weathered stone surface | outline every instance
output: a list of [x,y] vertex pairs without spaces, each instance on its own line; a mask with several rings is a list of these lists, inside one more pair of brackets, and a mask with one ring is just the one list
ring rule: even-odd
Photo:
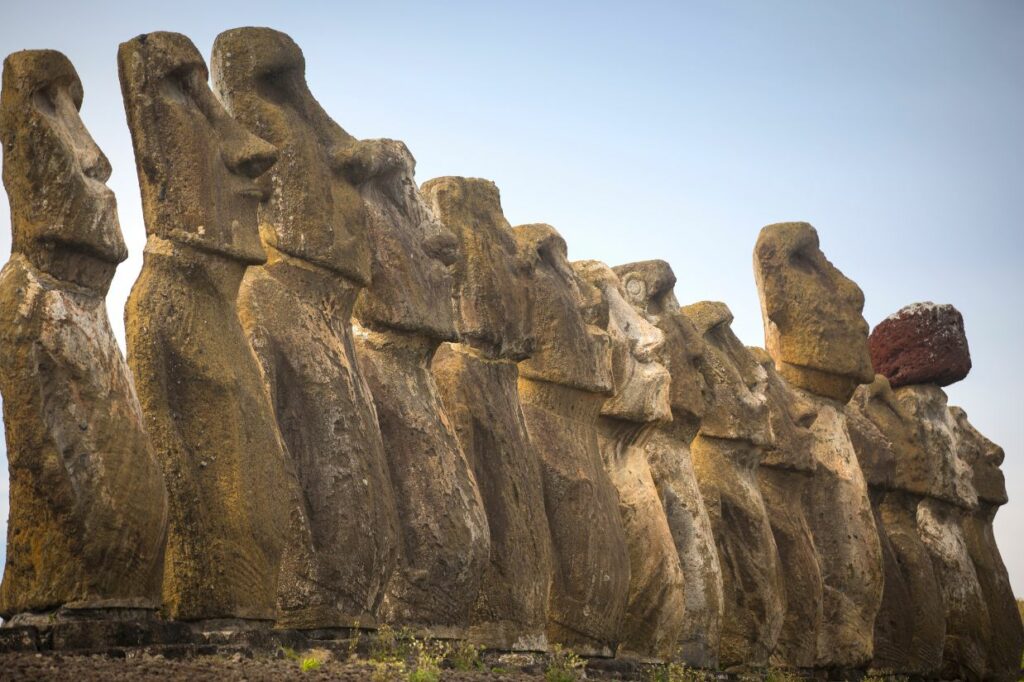
[[759,489],[756,470],[765,448],[773,443],[766,398],[767,374],[731,330],[732,314],[723,303],[703,302],[682,308],[702,334],[705,344],[703,370],[711,395],[697,436],[691,446],[695,473],[711,522],[722,572],[724,608],[719,660],[722,665],[766,665],[781,632],[785,614],[784,587],[782,569],[764,502]]
[[794,386],[843,402],[848,401],[857,385],[871,382],[874,376],[867,348],[868,327],[862,316],[864,298],[861,289],[831,264],[820,250],[817,232],[808,223],[779,223],[762,228],[754,250],[754,271],[761,302],[767,350],[774,360],[780,374]]
[[978,504],[970,466],[959,454],[958,423],[948,407],[946,394],[934,384],[904,386],[893,393],[907,417],[919,457],[924,460],[923,470],[931,474],[929,494],[917,506],[918,532],[932,560],[942,597],[946,621],[941,674],[950,679],[980,680],[985,673],[986,651],[991,629],[985,597],[967,547],[963,525],[965,516],[977,511]]
[[840,403],[848,401],[859,384],[870,383],[874,377],[867,348],[867,325],[862,316],[863,292],[827,260],[819,247],[817,232],[808,223],[781,223],[763,227],[754,250],[754,271],[761,302],[767,350],[783,379],[796,388],[804,390],[816,417],[810,426],[812,455],[815,463],[814,480],[809,489],[805,511],[819,559],[823,585],[823,618],[818,640],[818,667],[853,668],[868,664],[872,656],[872,632],[883,588],[881,549],[864,478],[852,446]]
[[873,630],[882,597],[884,579],[880,541],[868,495],[868,489],[851,441],[842,407],[828,399],[805,393],[818,415],[811,426],[813,455],[815,462],[814,479],[808,491],[805,513],[814,539],[823,581],[823,618],[818,640],[818,667],[858,668],[867,665],[873,657]]
[[456,320],[461,343],[443,345],[434,358],[432,368],[444,406],[462,448],[471,463],[486,511],[491,541],[489,559],[484,568],[479,595],[472,611],[470,636],[473,641],[489,647],[519,650],[544,650],[549,593],[552,576],[551,543],[544,503],[540,462],[536,448],[531,444],[519,401],[517,361],[527,356],[533,345],[529,272],[519,257],[514,236],[502,212],[497,186],[487,180],[447,177],[424,182],[422,192],[435,214],[459,241],[459,259],[453,264]]
[[580,261],[572,264],[577,274],[600,291],[609,309],[607,332],[612,343],[613,394],[603,405],[599,422],[599,442],[605,467],[618,493],[619,509],[630,553],[630,577],[629,596],[617,653],[618,657],[668,660],[674,657],[678,639],[685,621],[685,582],[676,547],[646,455],[645,446],[654,429],[672,419],[669,396],[670,376],[667,369],[657,361],[665,341],[664,334],[639,314],[626,300],[626,294],[616,274],[606,265],[597,261]]
[[374,398],[397,502],[402,550],[398,569],[388,586],[383,615],[388,621],[420,628],[430,634],[465,635],[479,591],[491,548],[486,513],[472,468],[446,415],[430,365],[440,343],[457,340],[452,301],[452,280],[446,268],[458,259],[458,240],[440,224],[420,194],[414,180],[414,159],[402,143],[383,139],[376,162],[383,170],[356,184],[371,213],[372,285],[361,293],[357,303],[356,351]]
[[918,531],[930,555],[936,574],[943,602],[946,623],[941,674],[944,679],[981,680],[985,673],[987,650],[991,627],[986,602],[967,545],[963,530],[964,509],[933,498],[925,498],[919,504],[917,510]]
[[925,495],[968,510],[976,509],[978,503],[971,466],[959,455],[956,419],[949,409],[945,392],[937,386],[927,384],[902,387],[892,392],[908,424],[915,455],[905,459],[916,460],[909,471],[904,472],[897,465],[897,488],[918,490]]
[[699,417],[704,414],[708,387],[700,370],[705,343],[693,323],[681,312],[673,290],[676,278],[667,262],[655,260],[614,267],[630,303],[657,325],[666,337],[662,354],[671,375],[670,397],[673,420],[654,427],[644,447],[651,473],[659,494],[684,576],[685,617],[677,642],[677,654],[688,666],[717,668],[723,603],[722,575],[710,522],[694,473],[690,447],[699,427]]
[[118,54],[119,72],[141,189],[148,240],[142,271],[125,306],[128,360],[134,375],[147,428],[163,468],[169,495],[169,524],[163,596],[168,615],[183,620],[227,617],[269,619],[275,616],[277,577],[296,483],[287,470],[284,449],[260,370],[237,317],[236,296],[246,267],[266,260],[257,232],[256,207],[265,192],[255,180],[276,160],[273,147],[245,131],[227,113],[208,88],[206,66],[192,42],[178,33],[151,33],[121,44]]
[[513,230],[531,269],[534,300],[531,322],[537,341],[534,355],[520,363],[519,393],[529,434],[541,460],[546,511],[552,538],[554,569],[547,628],[548,639],[588,654],[611,655],[618,638],[629,595],[630,555],[619,512],[616,490],[603,466],[598,441],[597,423],[602,406],[612,389],[610,343],[607,333],[608,309],[598,290],[577,277],[567,259],[566,244],[554,229],[546,225],[518,226]]
[[270,262],[249,268],[238,292],[239,316],[269,388],[277,422],[301,488],[300,504],[292,513],[292,524],[280,577],[278,626],[303,628],[350,627],[354,622],[374,626],[388,579],[396,565],[398,546],[397,513],[373,400],[355,359],[350,320],[359,289],[369,278],[368,212],[354,185],[347,160],[364,153],[363,146],[329,118],[307,89],[303,53],[287,35],[270,29],[240,28],[218,35],[211,59],[214,85],[229,112],[250,131],[276,146],[280,159],[269,172],[274,190],[260,211],[261,235]]
[[[904,472],[922,457],[914,442],[910,419],[882,375],[878,375],[872,384],[859,387],[845,410],[850,437],[867,483],[880,541],[884,575],[882,600],[874,625],[874,650],[871,667],[906,674],[929,676],[937,674],[941,666],[943,642],[945,634],[945,613],[938,581],[928,552],[917,531],[917,508],[922,498],[922,485],[900,488],[896,474],[897,468]],[[906,476],[900,476],[903,481],[913,480]]]
[[963,521],[964,539],[979,580],[990,620],[990,636],[986,649],[986,679],[1012,681],[1018,676],[1024,641],[1024,630],[1006,569],[995,541],[992,523],[998,508],[1007,502],[1005,483],[1000,468],[1004,455],[1002,448],[991,442],[974,428],[961,408],[951,406],[950,411],[955,420],[959,455],[972,467],[974,483],[979,502],[979,508],[966,516]]
[[922,302],[904,307],[878,324],[869,336],[869,348],[874,371],[885,376],[893,388],[914,384],[932,383],[941,386],[947,386],[966,377],[971,368],[971,359],[961,313],[953,305]]
[[[4,61],[0,109],[0,139],[3,145],[3,180],[11,202],[12,257],[0,272],[0,378],[10,476],[10,510],[3,581],[0,587],[0,615],[6,619],[23,612],[57,609],[152,608],[159,607],[167,508],[162,475],[147,436],[131,376],[112,333],[104,300],[116,268],[127,256],[118,221],[115,197],[105,183],[112,169],[78,117],[84,92],[75,69],[63,54],[53,51],[25,51],[12,54]],[[23,645],[9,641],[1,646],[14,649]]]
[[813,482],[815,463],[813,459],[811,425],[817,416],[810,402],[787,384],[776,371],[772,359],[763,349],[751,347],[750,351],[768,374],[766,395],[774,442],[766,448],[757,472],[759,488],[766,507],[778,551],[784,579],[786,615],[771,661],[778,666],[808,668],[816,665],[817,639],[823,616],[823,585],[817,553],[805,512],[804,498]]

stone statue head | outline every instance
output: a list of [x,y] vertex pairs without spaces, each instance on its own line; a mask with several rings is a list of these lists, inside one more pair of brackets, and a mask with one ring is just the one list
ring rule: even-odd
[[3,179],[10,201],[12,228],[12,251],[25,255],[35,266],[55,276],[106,292],[117,264],[128,256],[119,226],[115,196],[105,183],[111,172],[110,164],[89,134],[79,116],[84,90],[74,67],[64,54],[46,49],[15,52],[5,59],[0,97],[0,141],[3,145]]
[[1005,456],[1004,450],[977,431],[969,421],[966,412],[960,407],[953,406],[948,409],[954,422],[960,458],[971,468],[973,475],[973,484],[979,501],[983,503],[998,506],[1006,504],[1008,499],[1004,475],[1000,468]]
[[753,357],[764,369],[768,376],[766,394],[773,444],[767,448],[761,461],[761,465],[796,471],[812,471],[817,467],[812,449],[815,436],[811,428],[817,417],[817,411],[811,400],[789,386],[775,370],[774,361],[763,348],[748,348]]
[[711,396],[701,423],[701,432],[703,436],[743,442],[760,447],[772,445],[774,441],[767,401],[767,373],[731,330],[732,313],[723,302],[701,302],[681,308],[702,335],[705,345],[702,367]]
[[518,361],[530,356],[534,343],[531,324],[532,295],[529,266],[521,255],[510,225],[503,215],[498,188],[490,181],[472,178],[443,177],[427,181],[421,188],[424,197],[444,226],[455,235],[459,243],[458,257],[452,267],[457,325],[461,342],[479,349],[492,358],[504,358]]
[[530,325],[536,338],[536,346],[530,358],[519,363],[520,374],[526,378],[548,382],[594,393],[609,393],[613,389],[611,347],[607,329],[609,316],[608,305],[598,289],[581,279],[568,261],[566,243],[554,228],[545,224],[516,226],[513,231],[530,271],[530,284],[533,294]]
[[264,243],[294,257],[328,268],[364,287],[370,280],[369,219],[367,208],[353,184],[362,180],[358,141],[332,120],[310,93],[305,77],[305,61],[301,50],[289,36],[273,29],[248,27],[225,31],[216,38],[210,62],[215,90],[229,112],[250,131],[277,147],[278,159],[270,171],[273,191],[261,208],[260,227]]
[[867,346],[868,326],[862,315],[864,300],[862,291],[827,260],[820,249],[817,231],[806,222],[772,224],[761,229],[754,251],[754,271],[761,301],[767,350],[774,360],[781,375],[792,384],[816,394],[845,402],[850,398],[857,385],[869,383],[875,378]]
[[657,326],[665,336],[665,345],[662,351],[662,357],[671,375],[670,397],[672,409],[677,415],[697,419],[704,414],[708,388],[700,368],[700,363],[704,353],[704,342],[694,325],[681,311],[674,292],[676,278],[670,265],[662,260],[651,260],[617,266],[613,269],[619,278],[628,301]]
[[128,123],[133,141],[147,233],[250,264],[263,263],[267,258],[260,243],[257,226],[257,207],[270,188],[256,181],[276,162],[276,150],[234,121],[208,87],[206,63],[190,40],[179,33],[158,32],[139,36],[120,45],[118,53],[119,74]]
[[608,320],[607,331],[611,341],[613,390],[610,398],[604,402],[601,411],[603,415],[635,422],[671,421],[670,388],[670,375],[659,359],[666,338],[662,332],[638,313],[626,299],[626,294],[617,276],[612,269],[600,261],[589,260],[573,262],[574,270],[586,281],[600,291],[608,307]]
[[441,341],[458,340],[452,301],[452,277],[449,269],[459,258],[459,242],[434,215],[420,193],[414,179],[415,160],[403,142],[391,140],[360,141],[360,156],[369,170],[357,187],[369,210],[372,263],[371,286],[361,292],[354,314],[364,327],[389,329],[414,333]]
[[903,411],[910,419],[923,460],[918,470],[928,477],[927,494],[967,509],[974,509],[977,505],[977,494],[974,487],[972,467],[962,457],[959,441],[960,428],[954,416],[949,410],[947,396],[942,389],[934,385],[905,386],[893,391]]

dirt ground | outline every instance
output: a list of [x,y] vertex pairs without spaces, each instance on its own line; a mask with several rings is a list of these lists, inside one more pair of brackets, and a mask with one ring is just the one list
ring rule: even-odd
[[[365,661],[340,661],[328,655],[318,659],[313,656],[294,658],[262,656],[205,656],[177,660],[150,654],[121,658],[99,655],[73,655],[57,653],[0,653],[0,680],[73,680],[77,682],[117,680],[241,680],[254,681],[300,679],[312,682],[323,680],[377,681],[410,680],[410,668]],[[533,674],[497,665],[485,670],[466,672],[446,669],[439,671],[439,679],[444,682],[544,680],[542,669]],[[438,679],[429,674],[419,678],[424,682]],[[305,661],[316,660],[315,664]]]

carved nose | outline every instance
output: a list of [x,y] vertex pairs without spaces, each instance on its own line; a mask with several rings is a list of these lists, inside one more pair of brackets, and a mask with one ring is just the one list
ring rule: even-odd
[[458,239],[450,232],[446,230],[442,230],[424,240],[423,245],[424,250],[428,256],[441,262],[447,267],[455,263],[458,257]]
[[82,166],[84,174],[91,179],[101,182],[106,182],[112,173],[112,169],[108,159],[97,146],[93,142],[85,151],[82,158]]
[[277,160],[277,150],[271,145],[250,135],[249,139],[241,140],[235,144],[227,145],[223,157],[226,165],[235,174],[250,178],[257,178],[271,168]]
[[633,322],[636,326],[637,330],[637,335],[635,339],[635,353],[638,358],[644,361],[647,361],[656,359],[656,355],[664,345],[665,339],[663,332],[656,327],[637,315]]

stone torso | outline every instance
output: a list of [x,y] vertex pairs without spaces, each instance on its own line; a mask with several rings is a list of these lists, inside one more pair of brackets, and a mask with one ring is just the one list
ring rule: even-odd
[[529,433],[540,457],[544,479],[544,498],[554,549],[554,576],[548,620],[548,638],[575,650],[600,655],[610,655],[617,640],[628,598],[630,569],[626,538],[618,510],[618,495],[602,465],[596,423],[605,395],[520,377],[519,393]]
[[349,318],[359,289],[334,273],[300,263],[279,260],[271,265],[249,268],[241,286],[238,303],[240,320],[264,374],[279,428],[300,486],[302,503],[291,521],[300,525],[290,533],[279,591],[283,614],[279,621],[294,627],[349,627],[354,622],[375,625],[387,582],[397,562],[398,532],[394,498],[372,396],[357,366]]
[[166,500],[161,473],[149,444],[129,372],[111,331],[103,295],[79,286],[63,283],[38,270],[16,253],[0,273],[0,373],[11,475],[11,517],[9,523],[6,567],[0,599],[0,614],[6,617],[25,611],[39,611],[64,605],[88,608],[119,607],[156,608],[160,602]]
[[475,475],[487,515],[491,542],[489,559],[483,573],[480,594],[473,608],[471,638],[484,644],[503,648],[543,650],[546,646],[545,632],[551,576],[551,542],[544,506],[542,477],[536,450],[530,440],[517,392],[518,370],[515,362],[489,359],[461,344],[444,344],[434,358],[432,368],[448,416]]
[[401,565],[388,586],[384,607],[385,620],[418,628],[437,635],[464,634],[480,588],[481,577],[487,561],[489,542],[488,526],[474,476],[443,409],[429,364],[439,342],[422,336],[391,331],[376,332],[360,328],[355,333],[356,353],[375,401],[401,525]]
[[162,465],[171,499],[164,598],[169,614],[180,619],[227,617],[265,619],[274,618],[278,566],[285,540],[293,481],[286,471],[284,454],[266,389],[236,314],[235,296],[244,268],[243,264],[151,237],[142,271],[125,308],[129,356],[147,426]]

